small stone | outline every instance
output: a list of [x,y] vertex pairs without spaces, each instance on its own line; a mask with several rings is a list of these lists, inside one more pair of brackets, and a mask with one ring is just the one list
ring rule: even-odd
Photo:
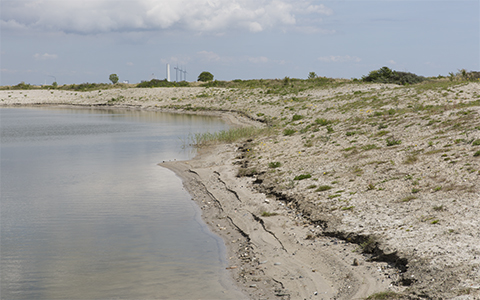
[[252,284],[251,283],[250,288],[255,288],[258,286],[256,284]]

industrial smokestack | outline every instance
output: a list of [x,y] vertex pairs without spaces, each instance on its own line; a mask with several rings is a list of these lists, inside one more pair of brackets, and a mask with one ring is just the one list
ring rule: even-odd
[[170,82],[170,65],[168,64],[166,64],[166,75],[167,75],[166,77],[168,82]]

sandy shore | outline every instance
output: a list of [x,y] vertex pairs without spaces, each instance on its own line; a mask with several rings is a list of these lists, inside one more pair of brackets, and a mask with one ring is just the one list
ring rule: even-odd
[[480,299],[480,156],[476,155],[480,147],[480,88],[478,83],[425,88],[377,84],[349,84],[291,94],[269,94],[261,89],[177,88],[112,90],[85,92],[35,90],[25,91],[0,91],[0,106],[31,105],[58,105],[155,110],[220,115],[233,125],[271,126],[277,130],[272,134],[233,144],[210,146],[191,161],[159,164],[176,172],[203,212],[203,217],[212,230],[223,238],[228,248],[231,276],[251,299],[361,299],[378,292],[389,292],[390,299]]

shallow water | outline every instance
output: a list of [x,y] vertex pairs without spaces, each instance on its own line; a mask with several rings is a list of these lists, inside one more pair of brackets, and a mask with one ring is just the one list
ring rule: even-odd
[[221,239],[210,232],[200,218],[201,212],[183,189],[181,181],[170,171],[156,165],[161,161],[189,159],[195,154],[193,150],[183,147],[188,141],[188,134],[225,129],[226,125],[216,118],[140,111],[115,111],[84,109],[1,108],[0,112],[1,198],[1,244],[1,293],[2,299],[203,299],[237,299],[239,295],[226,279],[225,247]]

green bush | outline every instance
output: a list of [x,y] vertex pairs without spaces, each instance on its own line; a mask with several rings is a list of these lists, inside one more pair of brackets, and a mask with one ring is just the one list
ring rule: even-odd
[[29,84],[25,84],[25,82],[22,82],[12,87],[12,89],[16,89],[25,90],[32,89],[35,87]]
[[77,84],[65,85],[60,88],[61,89],[68,90],[81,91],[85,91],[98,90],[111,88],[111,85],[110,85],[106,83],[90,83],[86,82],[88,83]]
[[164,87],[182,87],[189,86],[188,82],[183,81],[181,82],[170,82],[165,79],[163,80],[155,79],[153,79],[149,81],[143,81],[136,86],[136,87],[141,88],[145,88]]
[[363,76],[362,79],[364,82],[385,83],[390,83],[403,85],[408,84],[413,84],[421,82],[425,80],[425,78],[412,73],[395,71],[388,68],[384,66],[378,70],[371,71],[368,76]]

